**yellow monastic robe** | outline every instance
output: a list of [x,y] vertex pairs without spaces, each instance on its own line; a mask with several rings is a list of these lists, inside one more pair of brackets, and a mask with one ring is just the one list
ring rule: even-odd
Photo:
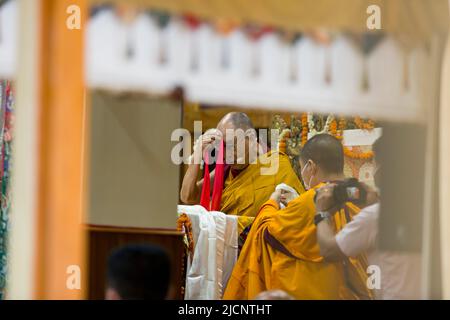
[[[224,299],[251,299],[264,290],[281,289],[298,299],[346,299],[371,298],[371,294],[366,287],[367,274],[365,273],[367,266],[367,261],[364,256],[353,259],[343,262],[325,262],[320,252],[316,236],[316,227],[313,222],[316,211],[314,201],[315,190],[319,185],[290,202],[286,208],[279,210],[278,204],[272,200],[267,201],[262,207],[252,226],[249,234],[231,276],[224,294]],[[346,223],[345,211],[341,210],[334,215],[336,231],[340,230]],[[347,211],[351,217],[360,212],[357,207],[349,203]],[[278,246],[275,250],[272,239],[268,244],[267,233],[279,244],[287,250],[284,254]]]
[[[269,151],[268,153],[261,155],[256,163],[251,164],[234,178],[230,172],[225,180],[223,193],[222,194],[221,211],[227,214],[238,215],[239,233],[246,227],[252,223],[262,204],[269,199],[270,195],[275,191],[275,187],[280,183],[284,183],[294,188],[300,194],[305,191],[299,179],[291,166],[290,161],[287,155],[274,151]],[[268,175],[262,173],[270,167],[270,160],[276,169],[278,165],[278,169]]]

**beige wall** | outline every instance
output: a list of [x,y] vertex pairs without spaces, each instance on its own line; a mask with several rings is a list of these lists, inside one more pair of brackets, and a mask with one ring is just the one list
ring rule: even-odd
[[176,228],[176,220],[179,184],[179,167],[172,163],[170,156],[173,144],[170,139],[173,130],[181,125],[181,103],[174,100],[133,94],[121,95],[97,91],[90,94],[91,121],[90,163],[88,224],[160,228]]

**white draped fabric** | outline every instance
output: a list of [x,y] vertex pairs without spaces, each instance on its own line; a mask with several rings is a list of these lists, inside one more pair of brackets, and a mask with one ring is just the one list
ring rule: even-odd
[[186,213],[192,222],[192,230],[194,241],[194,253],[192,259],[187,259],[185,298],[186,300],[209,299],[221,299],[225,288],[237,258],[238,250],[238,237],[237,216],[229,215],[216,211],[209,212],[199,205],[192,206],[178,205],[178,214]]

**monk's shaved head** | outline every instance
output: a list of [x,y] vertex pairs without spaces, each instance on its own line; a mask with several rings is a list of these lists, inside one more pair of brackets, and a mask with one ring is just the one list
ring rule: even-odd
[[300,157],[305,163],[309,160],[311,160],[321,168],[325,172],[329,174],[342,174],[344,165],[344,156],[343,147],[341,141],[329,134],[318,134],[308,140],[301,150]]
[[225,149],[227,163],[231,165],[233,169],[240,170],[244,169],[248,164],[252,163],[257,154],[257,147],[255,143],[256,139],[256,132],[250,118],[245,113],[239,112],[230,112],[223,117],[218,123],[217,128],[221,133],[225,143],[226,151]]
[[248,116],[248,115],[242,112],[231,112],[227,114],[219,121],[217,128],[218,129],[223,132],[226,129],[241,129],[245,131],[249,129],[254,129],[253,123],[252,122]]

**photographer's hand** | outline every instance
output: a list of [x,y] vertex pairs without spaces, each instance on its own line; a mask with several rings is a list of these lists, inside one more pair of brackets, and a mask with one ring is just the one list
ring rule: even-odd
[[[337,244],[335,237],[334,223],[328,219],[324,219],[316,224],[317,232],[317,239],[319,246],[321,255],[328,261],[340,261],[346,257],[342,252]],[[329,183],[317,190],[315,201],[317,212],[328,212],[328,214],[334,214],[339,208],[339,204],[336,204],[333,194],[333,189],[337,185],[333,183]]]
[[366,201],[364,205],[362,205],[361,209],[364,207],[369,206],[378,202],[379,202],[379,196],[377,192],[372,188],[370,186],[363,182],[360,182],[361,186],[366,190]]
[[316,204],[316,210],[319,211],[326,211],[330,212],[332,208],[336,206],[335,201],[333,195],[333,190],[336,184],[332,183],[327,183],[326,185],[318,189],[317,188],[315,200]]

